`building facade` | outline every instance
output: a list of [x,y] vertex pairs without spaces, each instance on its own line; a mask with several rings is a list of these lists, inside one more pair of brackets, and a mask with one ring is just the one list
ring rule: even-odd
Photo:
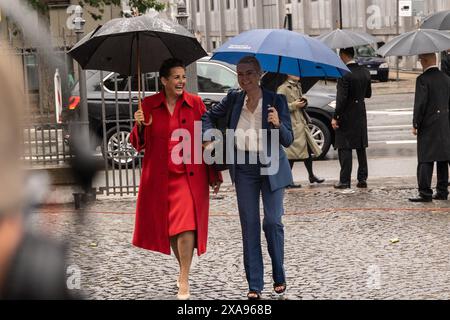
[[[167,4],[166,15],[170,18],[177,19],[177,6],[181,1],[186,4],[189,17],[189,27],[207,51],[211,52],[230,38],[244,31],[257,28],[284,28],[287,13],[292,14],[292,30],[314,36],[336,28],[342,24],[342,28],[365,31],[385,42],[397,35],[415,29],[426,15],[439,11],[450,9],[450,0],[413,0],[414,17],[398,17],[397,0],[159,0]],[[23,63],[23,76],[26,81],[25,90],[39,94],[41,90],[48,90],[50,71],[46,71],[47,77],[42,76],[40,61],[33,44],[26,39],[12,19],[7,17],[6,9],[0,11],[0,46],[7,44],[20,52]],[[76,69],[63,53],[76,43],[76,36],[71,23],[78,0],[46,0],[49,6],[48,20],[49,30],[47,35],[49,46],[60,51],[66,60],[61,64],[70,65],[66,69],[76,77]],[[130,10],[126,0],[122,0],[122,6],[105,6],[99,20],[93,19],[90,13],[101,14],[98,10],[86,7],[84,11],[85,24],[84,31],[88,33],[105,22],[122,16],[122,13]],[[23,7],[24,0],[13,1],[10,9],[18,12],[20,18],[25,16],[28,29],[39,30],[39,19],[37,13]],[[401,59],[400,67],[406,69],[418,68],[415,57]],[[340,2],[342,7],[342,22],[339,13]],[[394,66],[394,57],[389,62]]]
[[[63,102],[69,101],[70,89],[77,77],[77,67],[66,53],[76,42],[76,36],[72,22],[74,17],[75,8],[78,4],[78,0],[45,0],[49,9],[46,16],[40,15],[28,5],[25,0],[14,0],[8,8],[0,9],[0,47],[13,48],[13,51],[9,50],[9,55],[18,56],[22,63],[22,70],[14,70],[15,73],[19,73],[24,80],[23,90],[28,94],[32,112],[39,111],[40,114],[47,114],[53,112],[54,97],[53,99],[53,78],[57,68],[62,80]],[[108,5],[103,8],[103,12],[91,7],[85,7],[83,11],[83,17],[86,21],[84,28],[85,34],[93,30],[99,25],[111,20],[122,16],[122,12],[128,10],[125,1],[122,7]],[[94,19],[92,15],[101,15],[101,19]]]

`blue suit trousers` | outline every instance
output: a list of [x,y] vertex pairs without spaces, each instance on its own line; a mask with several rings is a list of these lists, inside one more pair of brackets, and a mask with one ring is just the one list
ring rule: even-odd
[[244,258],[244,265],[247,279],[250,291],[262,292],[264,285],[264,271],[261,242],[260,199],[260,194],[262,194],[264,212],[263,227],[272,264],[273,281],[278,284],[285,283],[284,256],[284,227],[282,223],[283,208],[284,188],[271,191],[270,184],[268,176],[261,176],[261,166],[257,164],[245,164],[243,165],[236,165],[235,182],[240,219],[242,231]]

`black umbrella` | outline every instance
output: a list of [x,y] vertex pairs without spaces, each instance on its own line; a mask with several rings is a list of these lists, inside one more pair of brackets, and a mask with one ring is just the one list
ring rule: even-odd
[[432,29],[420,29],[399,35],[377,50],[377,53],[383,56],[410,56],[422,54],[439,52],[450,48],[450,34],[446,32]]
[[420,28],[423,29],[427,29],[446,30],[450,30],[450,10],[445,10],[447,11],[441,11],[431,15],[425,18]]
[[138,17],[113,19],[87,35],[68,52],[84,69],[101,70],[115,72],[124,75],[138,75],[139,109],[141,109],[141,73],[154,72],[158,71],[162,62],[169,58],[178,58],[187,66],[207,54],[195,37],[183,27],[177,23],[157,16],[143,15]]
[[325,33],[315,38],[321,41],[331,49],[335,49],[353,47],[363,45],[372,44],[376,44],[378,41],[378,39],[367,33],[363,32],[358,32],[350,30],[337,29],[332,31]]

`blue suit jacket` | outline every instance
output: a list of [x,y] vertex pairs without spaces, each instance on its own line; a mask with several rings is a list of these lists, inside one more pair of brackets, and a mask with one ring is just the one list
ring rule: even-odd
[[[275,97],[275,106],[280,118],[281,126],[279,129],[279,170],[275,173],[268,176],[272,192],[292,184],[293,180],[290,166],[283,147],[288,147],[293,143],[294,139],[291,123],[290,115],[286,99],[284,96],[263,89],[262,122],[262,129],[271,129],[267,120],[269,112],[268,109],[273,103]],[[240,118],[241,113],[245,100],[246,93],[241,90],[231,90],[223,100],[208,111],[202,116],[203,128],[203,133],[211,129],[215,128],[214,124],[219,119],[225,117],[229,108],[232,108],[229,129],[236,129]],[[233,183],[235,179],[235,164],[230,166],[230,173]],[[269,130],[268,137],[268,149],[271,150],[271,135]]]

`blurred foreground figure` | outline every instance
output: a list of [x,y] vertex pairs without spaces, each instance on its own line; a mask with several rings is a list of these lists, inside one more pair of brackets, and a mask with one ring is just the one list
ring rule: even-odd
[[9,71],[14,69],[10,60],[0,50],[0,78],[2,82],[0,89],[0,217],[0,299],[66,299],[70,297],[66,284],[65,250],[63,245],[36,234],[32,233],[25,228],[26,211],[31,208],[25,193],[26,186],[20,158],[22,149],[21,128],[24,102],[20,79],[13,79]]

